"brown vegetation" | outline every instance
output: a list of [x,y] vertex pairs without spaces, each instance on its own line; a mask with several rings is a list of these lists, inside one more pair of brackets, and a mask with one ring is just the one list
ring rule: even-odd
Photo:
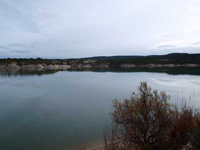
[[178,108],[168,102],[170,97],[164,92],[159,92],[156,90],[152,91],[152,89],[148,86],[146,82],[142,82],[138,88],[139,92],[138,94],[133,93],[130,99],[125,99],[122,103],[115,99],[113,102],[114,106],[114,110],[111,114],[113,121],[112,130],[110,135],[107,131],[104,133],[105,149],[108,150],[167,150],[198,149],[200,145],[200,116],[198,112],[190,107],[185,106],[181,108]]

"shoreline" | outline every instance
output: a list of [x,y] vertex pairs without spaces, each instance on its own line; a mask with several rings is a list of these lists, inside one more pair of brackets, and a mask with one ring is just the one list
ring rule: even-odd
[[15,63],[11,63],[13,64],[6,64],[0,65],[0,70],[26,70],[31,71],[31,70],[35,71],[50,70],[64,70],[75,69],[73,70],[80,69],[104,69],[119,68],[123,69],[140,68],[161,68],[163,67],[168,68],[185,67],[189,68],[192,67],[200,67],[200,64],[136,64],[122,64],[113,66],[109,66],[108,64],[95,65],[89,64],[82,64],[72,65],[62,64],[64,65],[56,64],[33,64],[21,65],[21,66]]

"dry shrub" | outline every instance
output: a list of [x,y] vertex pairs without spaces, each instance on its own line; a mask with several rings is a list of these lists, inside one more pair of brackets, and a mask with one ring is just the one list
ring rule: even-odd
[[164,92],[159,92],[156,90],[152,91],[152,89],[148,86],[146,82],[142,82],[138,88],[139,92],[138,94],[133,93],[130,99],[126,99],[122,102],[115,99],[113,102],[114,106],[114,110],[111,114],[114,124],[112,128],[112,133],[110,137],[106,139],[105,146],[106,150],[143,150],[178,150],[184,147],[195,148],[195,142],[198,135],[196,134],[200,127],[200,119],[198,111],[195,111],[191,108],[185,105],[183,108],[179,109],[175,106],[169,103],[168,101],[170,97]]

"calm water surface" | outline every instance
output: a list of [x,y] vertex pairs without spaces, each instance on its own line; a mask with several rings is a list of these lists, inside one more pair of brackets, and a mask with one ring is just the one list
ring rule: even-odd
[[34,143],[37,143],[37,150],[42,144],[45,150],[66,150],[74,149],[78,146],[84,146],[89,147],[102,142],[102,131],[106,124],[110,122],[110,118],[109,113],[112,109],[112,99],[116,98],[120,100],[130,97],[131,92],[136,90],[141,81],[147,81],[150,86],[154,89],[165,90],[171,97],[171,103],[181,104],[182,99],[187,99],[187,102],[196,107],[200,107],[200,101],[197,96],[200,95],[200,76],[196,75],[171,75],[164,73],[130,72],[122,72],[118,73],[110,72],[69,72],[65,71],[52,74],[36,75],[31,75],[19,74],[11,75],[5,72],[0,73],[0,149],[5,150],[30,150],[34,149]]

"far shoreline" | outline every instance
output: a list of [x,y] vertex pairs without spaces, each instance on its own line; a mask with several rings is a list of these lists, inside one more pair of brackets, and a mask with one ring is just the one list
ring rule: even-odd
[[35,71],[50,70],[67,70],[72,69],[76,70],[83,69],[106,69],[119,68],[123,69],[140,68],[168,68],[185,67],[189,68],[194,67],[200,67],[200,64],[141,64],[137,65],[135,64],[122,64],[118,66],[114,66],[114,67],[107,65],[100,65],[82,64],[74,65],[60,64],[62,65],[56,64],[31,64],[21,65],[21,66],[16,63],[12,63],[10,64],[6,64],[0,65],[0,71],[3,70],[26,70],[31,71],[31,70]]
[[53,59],[31,58],[8,58],[0,59],[0,70],[68,70],[73,69],[71,70],[90,69],[108,69],[117,68],[121,69],[142,68],[159,68],[166,67],[164,68],[186,67],[200,67],[200,54],[177,53],[170,53],[172,54],[163,55],[159,55],[139,56],[103,56],[93,57],[74,59]]

